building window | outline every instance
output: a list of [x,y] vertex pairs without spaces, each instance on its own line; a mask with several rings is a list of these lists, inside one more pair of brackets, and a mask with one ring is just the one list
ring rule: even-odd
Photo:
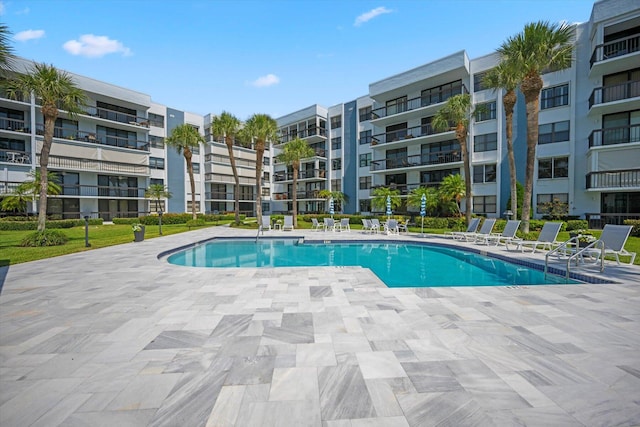
[[545,144],[565,141],[569,141],[570,137],[570,121],[561,121],[563,122],[558,122],[540,125],[539,126],[538,144]]
[[331,139],[331,149],[334,150],[340,150],[342,146],[342,138],[340,137],[336,137]]
[[270,164],[270,158],[266,156],[264,157],[263,158],[263,165],[265,166],[269,166]]
[[564,178],[568,178],[568,157],[559,157],[555,158],[541,159],[538,162],[538,178],[541,179]]
[[366,153],[364,154],[360,154],[359,157],[359,167],[369,167],[372,159],[372,154],[370,153]]
[[165,160],[164,158],[150,157],[149,160],[149,167],[152,169],[160,169],[164,170],[165,168]]
[[474,152],[483,152],[497,150],[497,133],[492,133],[488,134],[474,136]]
[[150,181],[150,185],[160,185],[164,186],[164,179],[160,178],[161,179],[155,178],[151,178]]
[[370,176],[366,176],[364,177],[360,177],[359,180],[359,189],[362,190],[366,190],[371,188],[372,181],[372,177]]
[[149,142],[151,147],[154,148],[158,148],[163,149],[164,147],[164,138],[159,136],[149,135]]
[[341,158],[337,158],[332,160],[332,170],[338,170],[342,169],[342,163]]
[[478,104],[476,108],[475,119],[478,122],[483,121],[492,120],[496,119],[496,101]]
[[360,108],[359,111],[359,122],[367,121],[371,120],[372,116],[372,108],[373,107],[369,106],[368,107]]
[[340,191],[342,190],[341,183],[341,179],[332,179],[331,182],[331,191]]
[[150,125],[157,127],[164,128],[164,116],[152,113],[148,113],[148,118]]
[[200,173],[200,163],[192,163],[193,173],[196,174]]
[[407,110],[407,96],[403,96],[386,102],[385,104],[386,108],[386,112],[387,116],[390,115],[397,114],[403,112]]
[[269,182],[270,180],[270,173],[268,172],[263,172],[263,179],[265,182]]
[[544,214],[548,212],[548,207],[551,203],[564,204],[567,206],[567,213],[568,211],[568,193],[557,193],[555,194],[538,194],[537,197],[536,212],[539,214]]
[[492,214],[497,212],[496,196],[474,196],[473,199],[473,212],[476,214]]
[[262,211],[265,212],[269,212],[270,210],[270,206],[269,202],[263,202],[262,205]]
[[267,197],[271,196],[270,195],[270,188],[268,187],[263,187],[261,190],[261,192],[262,196]]
[[372,139],[372,130],[367,130],[365,131],[361,131],[359,135],[359,144],[362,145],[366,144],[370,144]]
[[359,200],[359,206],[360,212],[371,212],[371,200],[369,199]]
[[473,183],[489,183],[496,182],[496,164],[487,164],[485,165],[477,165],[473,167]]
[[540,103],[541,103],[540,108],[542,110],[555,107],[567,105],[569,104],[569,85],[567,84],[557,86],[544,89],[543,88],[541,92]]
[[[187,203],[187,212],[191,212],[192,210],[192,204],[191,200],[188,200]],[[196,201],[195,204],[195,211],[198,212],[200,211],[200,201]]]
[[433,185],[441,183],[444,177],[451,175],[460,175],[460,169],[445,169],[443,170],[429,171],[421,172],[420,180],[421,184],[428,186]]
[[334,129],[342,127],[341,117],[340,115],[338,116],[334,116],[330,118],[330,123],[331,129]]
[[478,73],[474,74],[474,92],[476,92],[487,89],[489,88],[484,84],[484,79],[488,72],[488,71]]

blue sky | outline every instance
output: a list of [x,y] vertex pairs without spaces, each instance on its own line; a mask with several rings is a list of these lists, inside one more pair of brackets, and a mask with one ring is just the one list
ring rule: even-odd
[[372,1],[360,0],[288,1],[92,0],[1,0],[0,19],[12,31],[15,53],[22,57],[148,94],[157,102],[181,110],[202,114],[229,111],[244,120],[254,113],[267,113],[276,118],[316,103],[329,107],[368,94],[368,84],[465,49],[471,59],[493,52],[506,38],[519,32],[527,22],[540,20],[578,22],[587,22],[593,4],[592,0],[448,0]]

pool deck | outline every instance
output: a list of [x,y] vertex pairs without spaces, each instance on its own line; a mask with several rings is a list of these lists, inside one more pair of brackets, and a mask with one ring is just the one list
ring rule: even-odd
[[[156,256],[161,252],[207,238],[227,236],[255,236],[255,231],[216,227],[2,268],[0,303],[0,426],[15,426],[325,426],[329,427],[402,426],[627,426],[640,425],[640,268],[608,261],[603,276],[618,283],[541,286],[440,288],[387,288],[370,270],[356,267],[206,269],[175,266]],[[316,240],[396,240],[396,236],[294,230],[265,232],[265,237],[298,236]],[[543,253],[522,253],[458,242],[462,246],[543,263]],[[441,237],[402,234],[399,239],[453,243]]]

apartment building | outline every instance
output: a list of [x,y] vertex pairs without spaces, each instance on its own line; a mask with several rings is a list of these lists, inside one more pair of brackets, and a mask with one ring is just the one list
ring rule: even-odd
[[[463,201],[463,208],[488,217],[504,217],[510,195],[502,92],[483,87],[483,75],[499,62],[496,53],[470,59],[465,51],[461,51],[370,84],[364,96],[328,107],[315,104],[278,118],[279,137],[265,154],[261,189],[255,189],[255,151],[236,142],[233,150],[240,178],[241,212],[254,214],[256,191],[261,191],[264,213],[291,212],[295,190],[299,212],[327,212],[328,206],[320,190],[342,191],[348,198],[335,211],[374,213],[371,204],[373,188],[392,187],[404,198],[418,186],[437,186],[447,174],[463,174],[461,149],[453,131],[433,129],[432,118],[451,96],[469,92],[474,106],[484,106],[471,122],[467,141],[472,173],[472,201]],[[594,3],[590,21],[577,25],[573,66],[542,75],[544,85],[540,97],[539,132],[534,175],[533,217],[542,217],[544,204],[556,199],[566,204],[567,214],[589,219],[593,225],[640,217],[640,8],[636,0],[602,0]],[[64,193],[51,198],[49,213],[68,218],[87,213],[109,219],[118,216],[133,216],[156,210],[183,212],[191,209],[191,195],[184,157],[164,144],[164,139],[177,124],[189,123],[206,137],[206,144],[194,151],[197,210],[201,212],[233,211],[234,180],[225,143],[210,134],[212,115],[201,116],[154,103],[148,95],[81,76],[72,75],[90,99],[86,112],[73,120],[63,113],[57,123],[50,168],[59,174]],[[37,166],[42,137],[42,117],[36,100],[10,100],[0,94],[0,195],[12,191]],[[526,117],[523,96],[519,94],[514,115],[513,133],[518,182],[524,183],[526,152]],[[302,162],[297,187],[293,188],[292,168],[276,159],[284,144],[297,137],[306,140],[316,153]],[[153,183],[166,185],[173,196],[158,207],[143,196],[145,189]]]

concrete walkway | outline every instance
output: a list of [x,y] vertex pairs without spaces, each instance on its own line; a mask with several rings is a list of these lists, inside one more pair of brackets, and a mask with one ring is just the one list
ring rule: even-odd
[[[216,227],[4,268],[5,278],[0,296],[0,426],[15,426],[338,426],[587,426],[640,425],[640,268],[608,264],[603,276],[620,283],[553,286],[389,289],[370,270],[357,267],[213,269],[178,267],[156,257],[160,252],[214,236],[255,236],[255,232]],[[294,235],[317,239],[371,239],[361,232],[329,233],[305,231],[271,232],[267,235]],[[481,249],[540,263],[542,256],[510,252],[501,247]],[[402,235],[402,240],[442,241],[446,239]]]

